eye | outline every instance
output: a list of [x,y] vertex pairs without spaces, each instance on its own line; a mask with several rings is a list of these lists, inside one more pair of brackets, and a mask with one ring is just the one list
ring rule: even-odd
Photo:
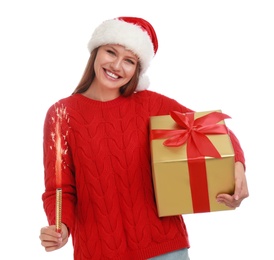
[[135,61],[131,59],[126,59],[126,62],[131,63],[129,64],[135,65]]
[[109,49],[106,50],[109,54],[114,55],[115,55],[115,52],[113,50]]

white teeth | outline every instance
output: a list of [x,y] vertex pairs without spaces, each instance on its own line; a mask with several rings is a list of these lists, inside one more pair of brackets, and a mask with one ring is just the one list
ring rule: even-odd
[[118,76],[108,71],[105,72],[111,77],[117,79],[118,77]]

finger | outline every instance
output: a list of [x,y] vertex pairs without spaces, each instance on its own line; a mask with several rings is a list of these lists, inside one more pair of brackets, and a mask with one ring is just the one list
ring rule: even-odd
[[239,200],[241,192],[242,192],[242,181],[236,180],[235,184],[235,188],[233,197],[236,201]]
[[226,194],[221,194],[219,195],[218,195],[216,199],[218,203],[222,203],[222,204],[226,205],[226,206],[234,209],[234,208],[239,206],[239,202],[241,201],[236,201],[233,197],[233,196]]
[[62,246],[58,245],[49,245],[45,246],[43,245],[45,249],[46,252],[50,252],[58,249]]
[[58,241],[46,240],[41,240],[41,244],[45,249],[48,252],[53,251],[62,247],[62,241],[61,237]]
[[58,241],[44,240],[42,240],[41,243],[42,246],[47,247],[59,247],[61,245],[62,241],[63,240]]
[[48,241],[56,243],[61,243],[59,242],[63,240],[62,239],[61,235],[59,236],[54,236],[47,234],[40,234],[39,238],[40,238],[41,241]]
[[57,237],[57,238],[61,237],[61,234],[58,232],[56,232],[56,229],[54,225],[53,226],[49,226],[41,228],[40,233],[40,235],[48,235],[53,237]]

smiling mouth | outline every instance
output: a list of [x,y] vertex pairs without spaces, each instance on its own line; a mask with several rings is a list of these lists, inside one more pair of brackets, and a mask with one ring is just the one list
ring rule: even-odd
[[119,76],[107,70],[105,70],[106,74],[112,78],[114,79],[118,79],[119,77]]

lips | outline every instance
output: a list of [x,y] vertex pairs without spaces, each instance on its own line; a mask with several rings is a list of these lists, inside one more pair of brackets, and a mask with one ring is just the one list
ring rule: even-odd
[[121,77],[119,76],[118,75],[111,72],[107,70],[105,70],[106,74],[110,77],[114,79],[117,79]]

